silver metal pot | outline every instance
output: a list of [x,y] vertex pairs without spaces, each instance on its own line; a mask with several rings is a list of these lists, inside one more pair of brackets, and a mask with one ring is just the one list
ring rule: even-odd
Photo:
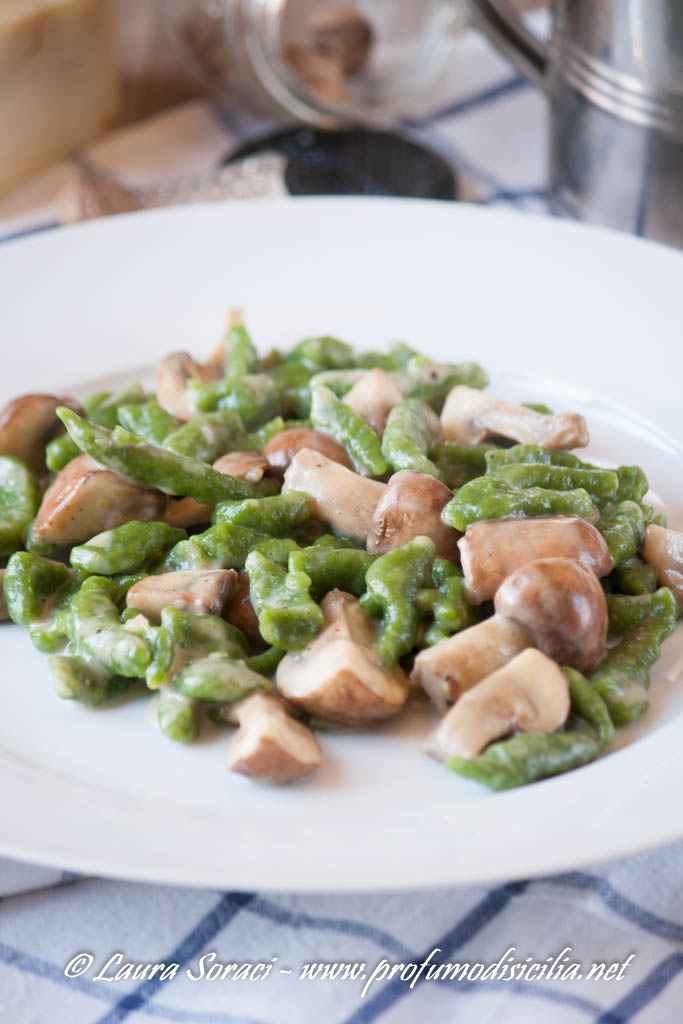
[[552,0],[552,35],[547,45],[533,35],[504,0],[469,0],[473,19],[529,80],[546,90],[552,107],[550,159],[551,206],[555,213],[617,228],[683,248],[683,0]]

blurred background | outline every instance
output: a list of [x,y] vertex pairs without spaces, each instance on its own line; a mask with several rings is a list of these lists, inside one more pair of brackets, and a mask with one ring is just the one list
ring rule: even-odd
[[0,7],[0,126],[6,155],[0,165],[0,236],[7,237],[72,221],[172,203],[251,196],[346,193],[464,200],[574,217],[683,247],[683,5],[677,0],[425,0],[358,0],[344,4],[312,0],[2,0]]

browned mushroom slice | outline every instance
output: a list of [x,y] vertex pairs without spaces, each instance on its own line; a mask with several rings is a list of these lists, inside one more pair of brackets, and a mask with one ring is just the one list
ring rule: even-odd
[[322,756],[318,742],[306,726],[292,718],[286,711],[280,700],[269,694],[256,693],[246,698],[233,708],[233,713],[240,726],[230,741],[226,761],[227,769],[258,781],[277,784],[290,782],[310,773],[320,765]]
[[190,496],[180,498],[168,496],[165,509],[161,520],[170,525],[185,528],[210,522],[213,509],[212,506],[200,503]]
[[265,446],[263,454],[272,470],[279,474],[284,474],[297,453],[304,448],[318,452],[327,458],[348,468],[353,470],[353,464],[345,449],[330,437],[316,430],[305,428],[293,428],[281,432],[273,437]]
[[369,533],[373,514],[386,489],[386,485],[359,475],[318,452],[303,447],[295,456],[285,474],[282,493],[294,490],[307,492],[313,500],[317,517],[329,525],[333,532],[354,537],[365,541]]
[[460,696],[487,676],[501,668],[524,649],[534,645],[533,637],[525,627],[512,620],[495,615],[422,651],[415,658],[410,680],[422,686],[432,701],[438,713],[442,715]]
[[250,585],[248,573],[244,572],[239,574],[235,590],[229,601],[224,608],[222,614],[227,621],[241,630],[251,647],[262,650],[268,646],[262,638],[257,617],[250,599]]
[[188,386],[189,379],[194,378],[202,382],[218,379],[223,371],[221,361],[215,353],[206,364],[197,363],[187,352],[174,352],[164,357],[159,363],[158,372],[157,398],[160,405],[168,412],[179,420],[186,421],[197,415],[193,393]]
[[410,470],[404,470],[392,475],[372,517],[367,542],[367,551],[383,553],[408,542],[418,536],[428,536],[435,542],[436,556],[456,562],[460,559],[457,543],[462,534],[444,523],[441,518],[441,511],[453,496],[452,491],[439,481],[426,474]]
[[458,544],[469,599],[476,604],[492,598],[504,579],[519,567],[540,558],[555,557],[576,559],[598,576],[604,576],[612,570],[612,560],[604,538],[592,524],[581,518],[568,516],[550,516],[528,519],[505,519],[484,521],[470,525]]
[[33,529],[37,537],[60,544],[77,544],[99,533],[114,528],[132,520],[153,521],[162,518],[167,502],[166,495],[155,489],[144,487],[102,467],[88,455],[82,454],[70,462],[57,475],[44,495]]
[[201,613],[219,616],[237,588],[237,572],[232,569],[203,570],[197,569],[172,572],[149,576],[136,583],[127,591],[126,602],[128,607],[136,608],[147,617],[156,621],[160,619],[162,609],[170,606],[194,613]]
[[5,570],[0,568],[0,621],[8,621],[10,617],[8,612],[4,594],[4,580]]
[[490,675],[462,696],[443,718],[425,745],[425,751],[437,760],[445,762],[455,757],[473,758],[478,756],[488,744],[514,732],[550,732],[559,729],[567,719],[570,707],[568,679],[557,664],[538,650],[530,648],[515,656],[507,665]]
[[664,528],[656,524],[650,524],[646,530],[641,553],[646,562],[655,568],[660,585],[670,588],[674,594],[679,604],[683,608],[683,532]]
[[245,479],[251,482],[259,482],[269,468],[268,460],[258,453],[246,451],[235,451],[222,456],[213,464],[213,468],[225,474],[241,479]]
[[446,400],[441,416],[443,436],[448,440],[472,444],[480,443],[490,436],[501,436],[521,443],[538,444],[554,449],[568,449],[585,446],[590,442],[585,417],[576,413],[564,413],[553,415],[542,414],[511,402],[500,399],[479,390],[460,385],[451,390]]
[[276,675],[276,686],[281,695],[291,704],[318,718],[351,725],[378,721],[394,715],[402,708],[408,698],[409,686],[402,670],[399,666],[388,672],[378,660],[373,647],[374,635],[370,624],[355,598],[337,589],[327,594],[321,604],[325,626],[304,651],[299,655],[288,654],[279,664]]
[[30,466],[39,476],[46,472],[45,457],[45,444],[64,429],[54,410],[59,406],[66,406],[83,416],[81,405],[73,399],[44,394],[27,394],[16,398],[8,403],[0,412],[0,454],[16,456]]
[[375,368],[363,374],[355,383],[345,396],[343,402],[368,423],[381,438],[382,437],[388,415],[392,408],[403,400],[402,392],[388,372],[380,368]]
[[576,560],[563,558],[545,558],[527,564],[508,576],[496,593],[494,603],[497,614],[514,620],[528,629],[539,649],[561,665],[567,665],[587,674],[605,650],[608,621],[607,605],[604,591],[595,574]]

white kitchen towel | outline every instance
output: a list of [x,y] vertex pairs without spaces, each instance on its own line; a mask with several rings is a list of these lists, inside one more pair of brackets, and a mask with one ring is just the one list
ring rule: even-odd
[[[0,1020],[5,1024],[138,1024],[153,1019],[201,1024],[417,1024],[483,1024],[496,1020],[506,1024],[676,1022],[683,1018],[683,846],[677,844],[660,851],[561,876],[492,886],[408,893],[310,896],[179,889],[76,877],[66,872],[0,860]],[[547,114],[543,97],[528,86],[473,32],[464,37],[458,60],[429,108],[414,111],[402,129],[430,144],[451,162],[469,199],[538,211],[545,209]],[[255,185],[249,168],[241,181],[215,180],[215,170],[229,153],[270,128],[221,103],[192,103],[116,134],[88,150],[84,159],[124,186],[138,191],[160,188],[173,198],[196,197],[211,179],[216,196],[224,189],[266,194],[282,187],[266,166]],[[0,235],[6,238],[60,223],[60,194],[70,173],[68,161],[0,201]]]

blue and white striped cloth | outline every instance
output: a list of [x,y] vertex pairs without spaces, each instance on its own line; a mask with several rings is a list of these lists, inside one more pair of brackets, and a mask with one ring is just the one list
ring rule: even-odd
[[[152,1019],[193,1024],[444,1024],[501,1021],[511,1024],[618,1024],[629,1020],[666,1024],[683,1020],[683,844],[591,870],[496,886],[393,894],[300,895],[203,891],[91,879],[0,860],[0,1020],[5,1024],[141,1024]],[[414,111],[404,126],[433,145],[455,165],[467,199],[537,211],[545,207],[546,104],[473,32],[462,43],[459,59],[429,108]],[[264,127],[212,104],[191,104],[97,144],[85,155],[124,184],[138,189],[211,171],[228,154]],[[0,237],[54,225],[60,215],[57,197],[69,168],[64,164],[0,202]],[[269,974],[259,980],[192,980],[216,964],[270,964]],[[363,964],[358,977],[299,977],[306,964]],[[134,965],[166,964],[168,977],[133,977]],[[546,976],[530,980],[521,973],[533,963],[546,964]],[[593,964],[615,965],[608,978],[587,978]],[[456,976],[429,974],[429,967],[457,962]],[[491,970],[500,960],[517,965],[515,977]]]
[[[504,885],[414,893],[303,896],[164,888],[95,879],[60,878],[20,866],[2,865],[4,880],[17,885],[30,881],[53,887],[4,897],[0,904],[0,986],[3,1020],[11,1024],[142,1024],[153,1019],[186,1024],[361,1024],[465,1024],[503,1021],[507,1024],[619,1024],[632,1020],[646,1024],[678,1024],[683,1003],[683,893],[680,885],[683,844],[615,863],[606,867]],[[488,977],[472,980],[415,973],[431,953],[430,964],[493,965],[509,954],[518,964],[557,963],[558,978]],[[272,964],[270,975],[253,980],[207,980],[208,968],[220,964],[257,964]],[[363,964],[365,977],[300,978],[305,964]],[[174,977],[106,979],[129,964],[178,964]],[[593,964],[622,965],[608,981],[586,978]],[[92,956],[92,965],[79,977],[68,978],[65,972],[81,954]],[[405,964],[402,981],[399,968],[390,978],[391,966]],[[572,977],[579,963],[583,978]]]

